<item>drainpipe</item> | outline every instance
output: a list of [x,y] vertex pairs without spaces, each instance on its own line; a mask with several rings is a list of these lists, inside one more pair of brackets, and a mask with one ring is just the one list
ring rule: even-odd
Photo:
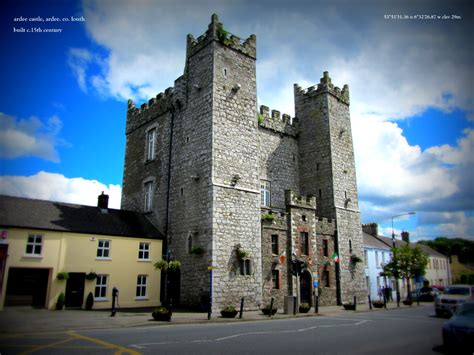
[[[169,219],[170,199],[171,177],[172,152],[174,127],[175,109],[174,105],[171,105],[170,110],[171,115],[170,126],[170,135],[169,150],[168,165],[167,188],[167,194],[165,216],[165,220],[164,233],[165,237],[163,243],[163,251],[166,255],[166,259],[169,263],[170,258],[169,245],[170,244],[168,240],[169,236],[168,234],[169,230]],[[168,302],[168,275],[167,271],[162,271],[162,280],[165,280],[162,283],[163,289],[163,293],[162,302]]]

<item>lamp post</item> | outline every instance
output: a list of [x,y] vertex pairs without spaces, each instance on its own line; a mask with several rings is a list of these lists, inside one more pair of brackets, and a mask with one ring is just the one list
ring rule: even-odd
[[[405,215],[413,215],[416,213],[412,211],[413,212],[408,212],[392,216],[392,244],[394,249],[396,245],[395,242],[394,223],[394,219]],[[400,293],[398,281],[398,277],[395,278],[396,291],[397,307],[400,307]]]

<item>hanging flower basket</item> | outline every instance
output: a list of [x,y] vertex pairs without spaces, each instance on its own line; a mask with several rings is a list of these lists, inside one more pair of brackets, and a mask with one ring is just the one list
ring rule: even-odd
[[86,280],[95,280],[97,278],[97,274],[94,272],[90,272],[86,274],[85,277]]
[[69,276],[68,272],[61,272],[57,274],[57,279],[63,281],[61,280],[66,280],[70,277]]

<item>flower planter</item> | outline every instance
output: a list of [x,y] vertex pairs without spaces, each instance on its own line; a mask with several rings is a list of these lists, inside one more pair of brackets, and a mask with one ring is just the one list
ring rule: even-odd
[[263,314],[269,316],[271,312],[271,316],[272,315],[276,314],[277,310],[278,309],[274,308],[270,310],[270,308],[269,307],[265,308],[262,308],[261,311]]
[[299,309],[299,313],[308,313],[310,309],[310,307],[300,306]]
[[236,310],[230,311],[226,311],[222,310],[221,312],[221,316],[224,318],[235,318],[236,314],[237,316],[238,311]]
[[344,309],[347,310],[355,310],[356,308],[357,307],[353,304],[343,304]]
[[168,321],[168,323],[171,319],[172,313],[170,310],[163,306],[162,306],[160,307],[159,307],[152,312],[152,317],[157,321]]
[[413,302],[410,300],[404,300],[402,301],[404,305],[411,306]]
[[384,303],[382,302],[372,302],[373,307],[376,308],[382,308],[384,307]]

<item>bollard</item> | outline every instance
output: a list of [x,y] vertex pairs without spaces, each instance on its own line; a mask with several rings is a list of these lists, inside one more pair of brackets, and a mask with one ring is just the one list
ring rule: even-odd
[[319,307],[319,297],[317,294],[315,297],[315,313],[318,313]]
[[384,297],[384,308],[387,309],[387,298]]
[[396,293],[397,303],[397,307],[400,307],[400,293],[398,290]]
[[354,311],[356,311],[356,303],[357,305],[356,300],[356,296],[354,296]]
[[372,310],[372,306],[371,297],[369,293],[368,297],[369,309]]
[[274,299],[272,296],[270,304],[270,308],[269,317],[271,317],[273,312],[273,309]]
[[240,308],[239,319],[242,319],[243,313],[244,303],[244,299],[242,296],[241,301]]
[[296,298],[294,298],[293,307],[294,305],[293,310],[294,315],[298,314],[297,313],[297,305]]

